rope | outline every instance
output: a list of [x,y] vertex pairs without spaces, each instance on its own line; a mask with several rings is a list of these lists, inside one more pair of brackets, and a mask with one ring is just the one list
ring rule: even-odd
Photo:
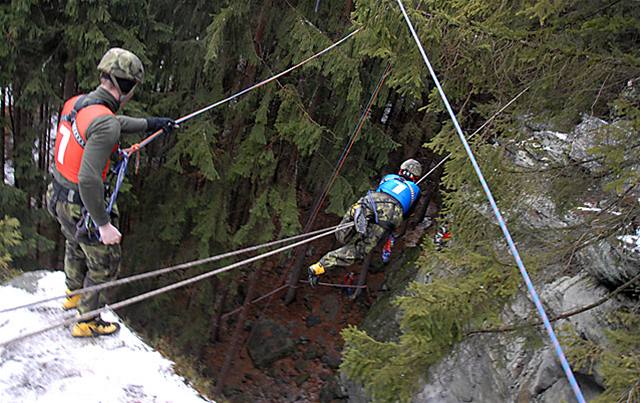
[[[267,293],[251,301],[249,304],[254,304],[271,296],[289,287],[287,283],[283,285],[274,289]],[[359,285],[349,285],[330,283],[319,282],[317,285],[321,286],[339,288],[355,288],[353,289],[362,288],[368,288],[368,285],[357,286]],[[241,306],[241,307],[222,315],[221,318],[223,320],[230,316],[236,314],[245,309],[245,306]],[[310,282],[303,280],[301,280],[298,282],[307,284]]]
[[[278,287],[263,295],[251,301],[249,304],[254,304],[271,296],[289,287],[285,284],[279,287]],[[366,284],[362,286],[353,285],[349,285],[329,283],[320,282],[316,285],[322,286],[338,288],[367,288]],[[225,319],[245,309],[245,305],[240,307],[221,316],[221,319]],[[298,282],[308,284],[308,281],[301,280]]]
[[337,162],[333,173],[315,205],[307,225],[312,225],[329,191],[333,185],[345,163],[348,156],[363,127],[366,120],[370,113],[372,107],[384,83],[390,72],[391,66],[388,63],[370,98],[352,133],[349,140]]
[[[283,76],[326,53],[340,45],[359,32],[363,28],[359,28],[323,50],[313,55],[293,66],[267,79],[242,90],[235,94],[200,109],[176,120],[176,124],[180,124],[214,108],[230,101],[267,84]],[[129,156],[143,148],[158,137],[163,132],[162,128],[141,141],[124,150]]]
[[[630,280],[595,302],[576,308],[570,310],[557,315],[549,320],[553,322],[571,317],[595,308],[603,304],[619,294],[634,283],[640,279],[640,273]],[[488,328],[469,331],[465,335],[469,336],[481,334],[509,332],[518,330],[534,326],[538,326],[544,324],[540,321],[534,322],[526,322],[518,324],[511,324],[493,328]]]
[[[473,138],[476,135],[481,131],[492,121],[505,110],[530,88],[528,87],[523,90],[506,104],[498,111],[493,115],[481,126],[469,136],[469,139]],[[452,156],[451,152],[445,157],[436,165],[428,172],[419,179],[415,184],[419,184],[431,174]]]
[[585,403],[583,395],[550,322],[540,299],[530,278],[528,273],[490,189],[476,160],[473,151],[469,145],[443,89],[429,60],[418,36],[410,20],[401,0],[396,0],[399,6],[409,29],[418,47],[424,61],[431,75],[456,129],[456,130],[472,164],[497,220],[530,294],[547,331],[568,380],[579,403]]
[[76,290],[68,294],[55,296],[25,304],[0,310],[0,314],[20,309],[27,308],[71,296],[105,289],[120,285],[127,284],[144,279],[154,277],[182,269],[185,269],[213,262],[238,255],[273,246],[283,243],[303,238],[322,233],[326,231],[339,230],[347,227],[335,226],[326,228],[275,241],[253,246],[230,252],[169,267],[131,276],[108,282]]
[[[227,266],[204,273],[200,275],[159,288],[116,303],[112,305],[107,305],[101,308],[65,320],[40,329],[22,334],[0,343],[0,348],[16,342],[63,326],[67,326],[80,321],[89,320],[108,310],[116,310],[173,290],[199,281],[230,270],[237,268],[302,245],[308,243],[339,231],[345,227],[339,227],[334,229],[320,234],[308,239],[291,244]],[[354,224],[348,224],[347,227]]]
[[[368,286],[366,285],[352,285],[340,284],[332,283],[318,282],[317,285],[322,286],[336,288],[348,288],[361,289],[368,288]],[[300,280],[300,283],[304,283],[307,284],[310,282],[305,280]]]
[[[269,78],[242,90],[222,100],[216,102],[180,118],[176,120],[176,126],[214,108],[241,96],[251,91],[267,84],[319,57],[340,45],[359,32],[363,28],[358,28],[335,43],[295,65]],[[133,144],[128,148],[121,151],[124,156],[124,167],[118,171],[118,181],[114,190],[110,198],[110,206],[112,206],[117,198],[119,189],[125,174],[129,157],[135,153],[139,153],[136,162],[136,173],[138,169],[140,158],[140,150],[153,141],[164,132],[164,129],[160,129],[150,135],[138,143]],[[88,216],[85,220],[88,225]]]
[[[289,287],[285,284],[273,290],[268,293],[257,298],[251,301],[249,304],[254,304],[275,294]],[[228,317],[240,312],[244,309],[245,309],[245,306],[242,306],[221,316],[222,321]]]

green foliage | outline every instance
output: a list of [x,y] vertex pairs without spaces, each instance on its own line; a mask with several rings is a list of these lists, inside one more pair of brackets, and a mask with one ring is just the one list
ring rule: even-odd
[[[427,252],[423,254],[419,261],[425,271],[435,278],[429,284],[411,283],[403,296],[394,301],[402,313],[401,326],[402,334],[397,342],[387,342],[375,341],[364,332],[352,327],[342,331],[346,344],[341,368],[349,377],[362,383],[374,401],[410,401],[419,380],[423,377],[429,365],[437,362],[450,351],[453,345],[461,340],[469,326],[495,321],[503,303],[513,297],[518,289],[519,277],[513,266],[503,264],[494,257],[489,248],[478,248],[474,250],[458,247],[439,252],[426,242],[423,247]],[[460,267],[451,273],[449,267]]]
[[595,141],[597,145],[590,150],[593,157],[602,161],[603,170],[602,175],[608,178],[604,191],[613,191],[619,194],[636,185],[640,179],[640,175],[635,166],[640,160],[640,144],[637,138],[637,134],[640,129],[640,109],[624,99],[618,98],[613,103],[613,109],[625,119],[602,128],[598,131]]
[[[0,87],[11,92],[13,115],[1,122],[11,145],[6,154],[16,167],[16,186],[0,185],[0,216],[17,217],[21,226],[6,230],[20,232],[23,241],[10,247],[13,258],[31,259],[53,245],[43,234],[53,225],[42,208],[48,168],[33,158],[47,141],[51,122],[67,91],[88,91],[97,85],[96,63],[109,46],[123,46],[138,54],[145,64],[146,80],[125,112],[134,115],[180,116],[224,98],[299,62],[357,28],[363,30],[339,48],[272,83],[195,118],[143,151],[140,176],[130,176],[120,205],[126,232],[124,275],[297,233],[311,201],[326,185],[363,109],[387,64],[392,70],[328,197],[325,213],[339,216],[385,172],[396,170],[395,164],[409,155],[429,162],[435,155],[453,153],[441,179],[445,215],[451,219],[457,247],[438,254],[425,244],[421,262],[435,277],[429,285],[414,284],[397,303],[403,313],[401,339],[392,343],[378,342],[352,327],[344,333],[348,341],[344,369],[366,385],[377,400],[408,400],[420,373],[455,344],[469,325],[494,321],[502,303],[513,296],[519,281],[499,240],[501,235],[487,212],[486,201],[394,1],[356,0],[350,17],[342,0],[323,0],[322,12],[315,14],[312,2],[239,1],[65,1],[17,0],[1,6]],[[621,83],[640,74],[637,41],[640,11],[632,2],[553,0],[487,2],[476,0],[427,0],[408,10],[462,125],[474,128],[527,85],[531,90],[511,109],[514,116],[535,115],[546,122],[567,127],[583,112],[605,116],[610,107],[630,119],[632,126],[604,131],[593,156],[602,158],[610,188],[620,191],[639,181],[631,161],[637,161],[637,147],[624,147],[638,130],[636,107],[623,99],[615,100]],[[571,207],[575,173],[562,178],[515,172],[506,162],[505,144],[518,139],[520,121],[505,114],[495,122],[487,137],[473,139],[472,146],[515,234],[535,238],[518,219],[518,204],[531,188],[546,180]],[[174,294],[147,303],[130,314],[151,334],[164,335],[189,354],[208,342],[205,334],[212,307],[209,285],[176,294],[190,303],[178,304]],[[562,254],[562,244],[554,256],[527,256],[532,269]],[[147,324],[146,318],[161,315],[165,320]],[[182,319],[187,311],[194,319],[186,327]],[[124,146],[138,138],[122,138]],[[185,272],[163,280],[181,279]],[[206,295],[192,298],[189,292]]]
[[619,312],[611,321],[616,325],[614,329],[606,331],[608,342],[605,346],[597,346],[592,343],[581,338],[574,332],[567,335],[564,340],[569,346],[567,355],[573,365],[590,374],[596,371],[603,377],[606,391],[593,401],[597,403],[614,402],[640,402],[640,315],[636,312]]
[[11,276],[11,268],[10,264],[12,260],[12,255],[16,247],[19,246],[22,240],[22,236],[20,232],[20,224],[18,220],[12,217],[4,216],[4,218],[0,220],[0,280],[4,281]]

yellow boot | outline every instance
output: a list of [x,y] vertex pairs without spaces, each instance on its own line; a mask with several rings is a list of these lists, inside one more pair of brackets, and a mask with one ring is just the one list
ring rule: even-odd
[[113,334],[119,331],[120,327],[121,326],[117,323],[103,321],[100,317],[92,320],[79,322],[74,325],[71,331],[71,335],[74,337],[95,337],[109,335]]
[[76,309],[79,303],[81,296],[82,295],[78,294],[70,296],[69,295],[72,291],[68,289],[66,291],[67,296],[65,300],[64,301],[62,306],[65,311],[67,310]]
[[319,279],[319,276],[325,273],[325,268],[322,263],[318,262],[308,268],[308,280],[309,284],[311,287],[315,287],[318,283]]

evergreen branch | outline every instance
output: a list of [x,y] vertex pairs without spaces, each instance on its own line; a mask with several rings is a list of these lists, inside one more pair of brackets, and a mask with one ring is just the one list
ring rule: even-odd
[[[550,319],[550,322],[555,322],[559,320],[568,318],[595,308],[603,304],[622,292],[624,290],[640,279],[640,273],[610,293],[593,303],[560,314]],[[543,321],[537,321],[518,324],[513,324],[499,327],[474,330],[465,333],[465,336],[469,336],[481,334],[494,333],[504,333],[542,325]]]
[[[337,138],[337,134],[327,127],[322,125],[313,119],[302,103],[300,101],[298,97],[295,97],[295,102],[298,107],[303,114],[310,122],[323,130],[332,134],[334,139]],[[261,56],[257,56],[260,61],[262,62],[265,67],[271,74],[271,75],[275,75],[275,73],[268,64]],[[280,88],[285,91],[290,91],[281,83],[279,79],[274,80]]]

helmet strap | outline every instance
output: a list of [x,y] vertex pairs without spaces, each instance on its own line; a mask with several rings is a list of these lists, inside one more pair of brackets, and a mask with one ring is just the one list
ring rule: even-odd
[[137,85],[137,83],[133,86],[129,92],[125,94],[122,90],[119,84],[117,79],[113,74],[109,74],[110,79],[111,83],[115,86],[120,94],[119,101],[122,105],[123,104],[130,100]]

